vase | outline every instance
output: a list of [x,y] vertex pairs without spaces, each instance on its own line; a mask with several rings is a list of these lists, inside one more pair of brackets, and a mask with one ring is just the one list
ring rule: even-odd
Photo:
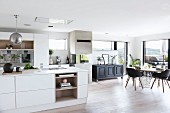
[[49,64],[53,64],[53,61],[51,55],[49,59]]
[[3,67],[4,72],[7,73],[12,73],[14,68],[13,64],[9,63],[6,63]]

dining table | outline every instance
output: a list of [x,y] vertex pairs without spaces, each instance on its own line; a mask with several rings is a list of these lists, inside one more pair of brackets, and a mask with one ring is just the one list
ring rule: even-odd
[[152,74],[155,73],[162,73],[160,72],[164,71],[164,69],[158,68],[141,68],[136,70],[139,70],[137,71],[143,72],[144,76],[142,78],[142,84],[144,88],[150,88],[151,78],[152,80]]

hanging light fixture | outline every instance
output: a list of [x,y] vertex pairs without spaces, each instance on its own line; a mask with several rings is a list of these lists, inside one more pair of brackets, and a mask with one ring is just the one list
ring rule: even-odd
[[22,38],[21,33],[20,35],[17,31],[17,19],[18,15],[14,15],[14,16],[16,19],[16,31],[10,35],[10,40],[14,45],[18,45],[22,43]]

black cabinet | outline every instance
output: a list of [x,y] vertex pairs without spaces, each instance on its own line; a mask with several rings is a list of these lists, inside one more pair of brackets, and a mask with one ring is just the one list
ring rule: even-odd
[[92,74],[93,80],[97,81],[101,79],[106,79],[110,78],[123,77],[123,65],[93,65],[92,68]]

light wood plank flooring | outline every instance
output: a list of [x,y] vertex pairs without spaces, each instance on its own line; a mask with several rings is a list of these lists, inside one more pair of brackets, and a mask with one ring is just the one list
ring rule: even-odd
[[165,87],[165,93],[162,92],[162,87],[161,85],[158,89],[157,86],[157,82],[154,86],[152,90],[149,88],[144,88],[143,91],[141,87],[139,87],[138,80],[137,81],[137,89],[135,92],[130,79],[130,81],[127,87],[128,88],[124,88],[127,76],[122,80],[121,78],[115,79],[100,81],[97,83],[93,83],[89,85],[88,99],[87,104],[78,105],[74,106],[51,110],[39,112],[40,113],[170,113],[170,90],[166,84]]

